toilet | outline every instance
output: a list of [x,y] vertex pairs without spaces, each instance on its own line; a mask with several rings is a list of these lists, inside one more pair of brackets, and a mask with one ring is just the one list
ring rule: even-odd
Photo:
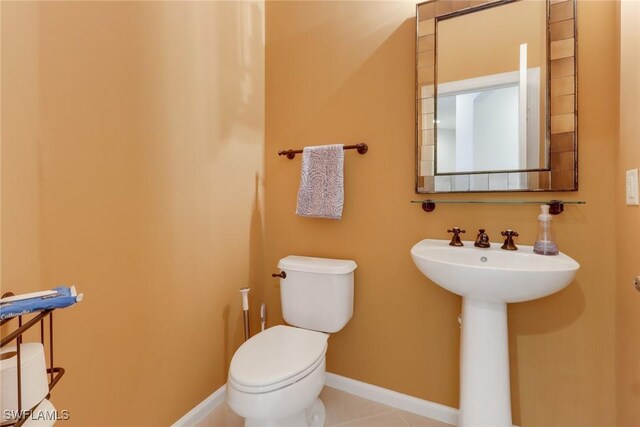
[[245,418],[245,427],[320,427],[324,425],[325,415],[324,405],[318,397],[325,383],[325,357],[328,345],[328,334],[340,331],[353,316],[354,272],[357,266],[354,261],[296,256],[287,256],[279,261],[278,267],[285,275],[280,278],[281,302],[284,320],[291,326],[275,326],[257,334],[241,345],[234,355],[230,365],[227,386],[227,401],[232,411]]

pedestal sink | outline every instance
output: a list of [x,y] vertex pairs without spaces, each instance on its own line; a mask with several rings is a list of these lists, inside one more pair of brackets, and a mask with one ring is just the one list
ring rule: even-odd
[[534,255],[532,246],[521,245],[517,251],[500,250],[501,243],[492,243],[490,248],[475,248],[472,242],[465,241],[463,247],[449,246],[449,241],[426,239],[413,246],[411,252],[414,263],[425,276],[443,288],[463,297],[460,367],[460,403],[459,426],[508,427],[512,426],[511,413],[507,322],[506,304],[532,300],[552,294],[562,289],[572,282],[580,266],[576,261],[562,253],[555,256]]

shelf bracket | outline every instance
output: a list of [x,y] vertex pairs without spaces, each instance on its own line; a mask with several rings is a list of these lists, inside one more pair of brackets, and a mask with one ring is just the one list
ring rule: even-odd
[[552,215],[557,215],[561,214],[564,210],[564,203],[560,200],[552,200],[547,204],[550,206],[549,213]]
[[431,212],[435,210],[436,206],[435,202],[434,202],[431,200],[426,200],[422,202],[422,209],[426,212]]

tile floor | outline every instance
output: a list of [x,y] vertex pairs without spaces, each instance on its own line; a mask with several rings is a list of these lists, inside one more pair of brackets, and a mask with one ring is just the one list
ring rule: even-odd
[[[325,427],[335,427],[339,426],[350,427],[451,427],[450,425],[368,400],[353,395],[330,387],[324,387],[320,396],[326,408],[326,416]],[[232,412],[226,403],[222,403],[210,414],[196,426],[201,427],[243,427],[243,419]]]

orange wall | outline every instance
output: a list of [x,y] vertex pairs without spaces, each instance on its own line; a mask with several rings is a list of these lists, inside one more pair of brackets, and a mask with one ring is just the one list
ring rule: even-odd
[[620,143],[616,178],[616,188],[617,252],[617,315],[616,319],[617,357],[617,409],[619,426],[637,426],[640,419],[640,294],[633,288],[632,277],[640,275],[640,252],[637,247],[640,240],[640,207],[625,205],[625,170],[640,168],[640,108],[639,104],[640,94],[640,2],[631,0],[622,0],[620,6]]
[[70,425],[167,425],[178,419],[225,382],[229,359],[242,339],[242,315],[238,288],[254,283],[261,274],[263,184],[264,80],[263,4],[259,2],[133,2],[2,2],[2,229],[2,291],[33,291],[68,282],[86,294],[84,303],[56,315],[56,362],[68,371],[51,396],[56,408],[70,410]]
[[[41,277],[40,254],[39,189],[37,131],[33,123],[37,121],[39,113],[38,92],[38,22],[37,15],[38,7],[36,3],[25,3],[19,10],[0,3],[0,10],[2,14],[1,53],[1,102],[2,146],[1,152],[2,180],[0,213],[2,222],[1,261],[0,265],[3,293],[5,289],[5,282],[40,283]],[[6,42],[19,27],[21,42],[12,44]],[[20,27],[4,25],[5,22],[18,23]],[[23,84],[8,84],[9,81],[23,81]],[[4,141],[12,141],[11,145]]]
[[[267,46],[266,67],[266,268],[276,271],[277,259],[290,254],[346,258],[357,260],[355,310],[353,319],[343,330],[329,338],[328,371],[451,406],[458,406],[459,299],[426,280],[411,263],[409,248],[423,238],[447,238],[446,228],[456,225],[466,228],[470,237],[482,226],[496,242],[501,229],[514,228],[520,232],[520,243],[533,244],[537,231],[538,207],[440,206],[430,215],[408,201],[419,198],[414,192],[414,134],[415,4],[408,2],[273,2],[266,3]],[[515,304],[509,307],[514,423],[531,426],[609,426],[614,424],[614,362],[615,238],[613,206],[616,196],[612,191],[616,170],[617,104],[618,70],[614,46],[617,35],[615,2],[581,2],[579,6],[580,138],[580,189],[577,193],[494,195],[490,198],[571,198],[587,200],[588,205],[569,208],[554,220],[559,248],[583,264],[575,282],[562,292],[534,302]],[[348,144],[365,141],[371,149],[363,157],[351,151],[345,155],[345,210],[342,221],[302,218],[294,215],[301,159],[289,160],[276,156],[277,149],[341,142]],[[279,292],[276,280],[266,282],[265,290],[272,314],[279,313]],[[479,195],[450,195],[445,198],[475,199]]]

